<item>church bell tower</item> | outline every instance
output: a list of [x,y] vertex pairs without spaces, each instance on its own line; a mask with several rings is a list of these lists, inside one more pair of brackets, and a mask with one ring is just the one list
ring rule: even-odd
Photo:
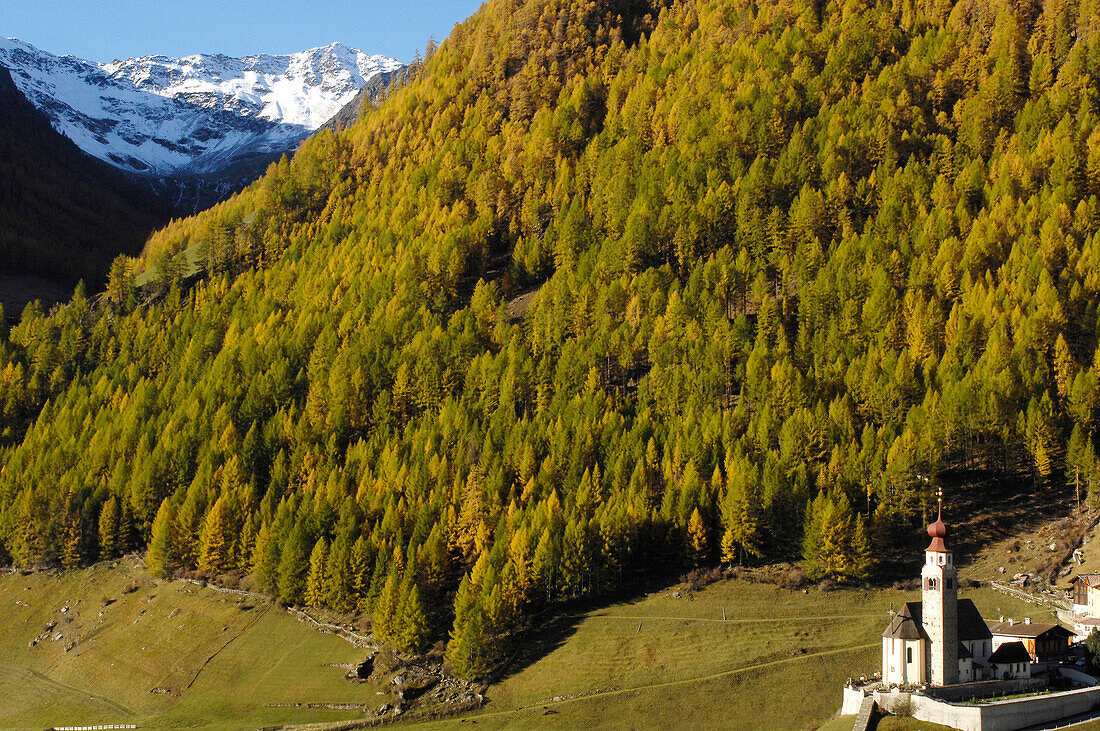
[[957,597],[957,572],[953,562],[953,553],[946,547],[947,528],[942,519],[942,491],[938,494],[939,502],[937,520],[928,527],[927,531],[932,540],[926,550],[925,563],[922,570],[922,621],[930,642],[930,675],[931,685],[940,686],[959,683]]

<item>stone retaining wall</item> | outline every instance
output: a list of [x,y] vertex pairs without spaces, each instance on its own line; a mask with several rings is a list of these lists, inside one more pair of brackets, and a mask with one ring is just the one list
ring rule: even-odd
[[[936,699],[922,694],[893,691],[874,691],[873,695],[881,710],[899,716],[911,716],[921,721],[949,726],[966,731],[1013,731],[1052,721],[1075,716],[1100,708],[1100,687],[1095,687],[981,704],[958,704]],[[862,695],[862,691],[857,690],[853,692]]]

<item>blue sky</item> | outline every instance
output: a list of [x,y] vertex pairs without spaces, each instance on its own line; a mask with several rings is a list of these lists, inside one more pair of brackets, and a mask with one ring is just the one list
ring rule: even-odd
[[235,57],[255,53],[289,53],[338,41],[370,53],[381,53],[408,63],[416,49],[423,49],[432,35],[441,42],[456,24],[478,10],[479,0],[300,0],[0,0],[0,36],[15,37],[54,54],[70,54],[97,62],[151,54],[179,56],[197,53],[224,53]]

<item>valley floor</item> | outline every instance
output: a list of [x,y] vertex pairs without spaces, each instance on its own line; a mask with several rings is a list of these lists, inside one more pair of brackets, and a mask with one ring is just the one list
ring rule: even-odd
[[[890,589],[821,591],[817,589],[790,591],[768,584],[726,579],[696,592],[674,588],[639,599],[562,619],[535,640],[534,660],[487,690],[488,704],[479,712],[433,724],[439,727],[457,727],[476,721],[479,728],[514,727],[566,728],[638,728],[811,729],[833,717],[840,705],[842,685],[847,678],[880,670],[881,636],[889,612],[920,592]],[[963,590],[986,616],[1042,616],[1037,608],[986,587]]]
[[[240,728],[369,718],[391,696],[382,683],[350,683],[343,675],[368,652],[303,624],[269,602],[184,583],[154,581],[134,559],[73,572],[0,575],[0,687],[17,690],[0,694],[0,728],[39,729],[54,725],[136,723],[141,728],[193,727]],[[554,618],[524,642],[524,652],[486,692],[488,703],[476,712],[426,725],[457,727],[477,722],[478,727],[603,728],[815,728],[837,712],[843,680],[878,670],[881,634],[889,611],[916,594],[896,589],[786,590],[771,584],[729,578],[694,592],[680,585],[627,602]],[[1042,616],[1037,608],[983,587],[964,590],[987,616]]]

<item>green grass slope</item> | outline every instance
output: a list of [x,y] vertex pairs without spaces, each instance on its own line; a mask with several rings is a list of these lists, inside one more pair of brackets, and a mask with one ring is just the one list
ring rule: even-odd
[[[0,695],[0,728],[38,729],[54,725],[136,723],[142,728],[237,728],[364,719],[390,698],[389,690],[373,683],[353,684],[343,679],[346,665],[362,661],[365,651],[295,620],[272,603],[182,582],[156,581],[132,558],[73,572],[0,575],[0,687],[15,690]],[[920,593],[893,589],[790,590],[732,578],[695,591],[679,585],[622,603],[557,616],[523,638],[523,651],[487,691],[488,704],[481,711],[428,725],[451,726],[475,722],[481,727],[672,727],[687,723],[696,728],[811,728],[836,714],[844,679],[877,671],[881,633],[889,611]],[[987,616],[1042,616],[1035,607],[982,587],[965,591]],[[317,708],[310,704],[350,705],[349,709]]]
[[[812,588],[804,592],[734,579],[721,581],[695,593],[681,587],[554,621],[547,629],[526,641],[535,657],[488,689],[485,710],[435,725],[453,728],[476,720],[479,728],[655,728],[790,729],[813,728],[831,718],[840,708],[842,685],[846,679],[880,670],[881,636],[890,610],[919,597],[919,591],[849,589],[825,592]],[[963,590],[986,616],[1043,616],[1037,608],[984,587]]]
[[308,704],[381,704],[377,686],[344,681],[345,664],[362,662],[366,652],[334,636],[314,631],[272,604],[185,583],[155,581],[133,560],[122,560],[114,567],[102,563],[88,569],[60,574],[7,575],[0,578],[0,689],[0,728],[40,729],[48,726],[135,723],[142,728],[193,727],[246,728],[285,723],[330,721],[361,717],[363,710],[310,708]]

